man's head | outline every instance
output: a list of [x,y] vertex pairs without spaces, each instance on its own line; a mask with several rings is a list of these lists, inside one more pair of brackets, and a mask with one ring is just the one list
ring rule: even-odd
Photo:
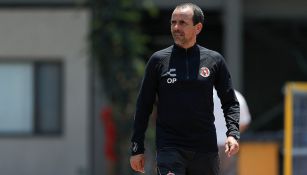
[[193,46],[196,42],[196,38],[197,36],[200,32],[203,26],[204,16],[202,11],[197,5],[190,3],[184,3],[186,4],[181,4],[176,7],[172,14],[171,21],[171,30],[174,41],[176,44],[184,48],[188,48]]

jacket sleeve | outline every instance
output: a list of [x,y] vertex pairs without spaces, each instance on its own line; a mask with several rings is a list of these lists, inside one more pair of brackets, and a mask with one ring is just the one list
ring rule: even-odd
[[232,85],[230,73],[229,72],[223,57],[220,55],[217,56],[221,59],[218,59],[218,71],[217,76],[215,80],[215,86],[218,95],[221,100],[222,107],[226,123],[227,129],[228,129],[226,133],[227,136],[232,136],[237,139],[241,138],[240,137],[239,126],[240,110],[239,103],[236,97],[235,92]]
[[144,146],[145,132],[148,126],[148,123],[149,117],[152,111],[154,102],[155,102],[156,93],[157,89],[158,79],[157,73],[158,61],[157,57],[154,54],[149,60],[146,66],[145,72],[139,92],[137,100],[136,109],[134,117],[133,130],[131,141],[132,142],[131,147],[131,151],[132,155],[140,154],[144,153],[145,149]]

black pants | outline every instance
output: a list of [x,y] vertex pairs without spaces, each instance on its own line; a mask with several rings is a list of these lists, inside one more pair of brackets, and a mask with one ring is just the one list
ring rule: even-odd
[[202,153],[194,152],[176,148],[164,148],[157,151],[157,171],[158,175],[219,175],[219,157],[217,152],[209,153]]

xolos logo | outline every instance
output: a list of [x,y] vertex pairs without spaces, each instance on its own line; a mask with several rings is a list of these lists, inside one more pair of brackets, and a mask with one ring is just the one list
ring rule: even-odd
[[210,75],[210,70],[206,67],[202,67],[199,72],[201,76],[206,78],[207,77]]
[[169,71],[162,75],[163,76],[161,77],[168,76],[170,77],[166,79],[168,80],[166,80],[168,84],[171,84],[176,82],[177,81],[176,74],[176,69],[170,69]]

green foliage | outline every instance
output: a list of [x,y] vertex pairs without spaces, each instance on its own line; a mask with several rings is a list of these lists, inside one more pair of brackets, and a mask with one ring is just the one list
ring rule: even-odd
[[[99,68],[105,90],[110,106],[112,106],[114,112],[113,116],[117,129],[117,151],[119,159],[124,159],[127,164],[128,162],[122,155],[128,155],[127,151],[129,140],[131,133],[131,126],[136,102],[136,98],[145,66],[142,57],[147,50],[146,44],[150,38],[141,32],[141,27],[140,23],[142,18],[142,10],[147,9],[150,14],[157,14],[157,10],[154,9],[151,0],[144,0],[141,4],[136,2],[135,0],[93,0],[92,44],[93,54],[99,64]],[[117,171],[117,174],[127,173],[127,169],[122,171],[122,165],[118,165],[121,167],[116,167]]]
[[107,94],[110,101],[122,107],[123,112],[126,116],[128,111],[125,111],[127,104],[134,102],[137,88],[144,69],[144,64],[142,61],[141,56],[145,53],[146,49],[145,45],[148,40],[147,36],[141,33],[141,28],[140,24],[141,16],[141,8],[132,0],[109,0],[101,2],[97,0],[94,7],[93,37],[94,55],[99,60],[99,65]]

